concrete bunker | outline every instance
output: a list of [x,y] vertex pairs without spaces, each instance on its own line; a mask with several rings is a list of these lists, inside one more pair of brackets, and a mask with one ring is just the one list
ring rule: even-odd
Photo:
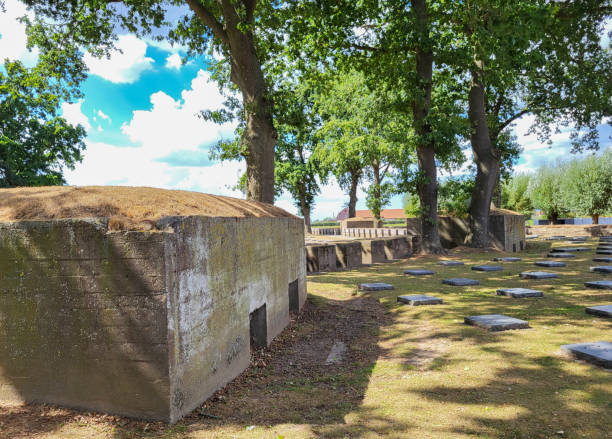
[[134,417],[176,422],[250,365],[250,340],[264,347],[289,323],[290,313],[299,311],[306,298],[306,269],[303,221],[273,206],[229,198],[194,193],[143,188],[58,188],[0,189],[0,400],[16,402],[43,402]]

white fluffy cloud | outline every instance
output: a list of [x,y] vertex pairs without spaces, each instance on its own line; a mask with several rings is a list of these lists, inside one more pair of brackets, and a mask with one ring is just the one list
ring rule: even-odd
[[61,106],[63,116],[70,124],[75,125],[81,124],[87,131],[91,131],[91,125],[87,116],[81,111],[82,100],[75,103],[71,104],[64,102]]
[[201,69],[192,81],[190,89],[182,91],[181,100],[175,100],[164,92],[160,91],[151,95],[152,109],[144,111],[134,111],[132,119],[129,123],[124,124],[121,129],[133,142],[142,144],[145,149],[155,155],[166,155],[175,150],[194,150],[203,145],[212,143],[222,137],[231,135],[234,127],[230,124],[220,126],[212,122],[205,121],[197,115],[204,109],[214,110],[221,108],[223,100],[215,84],[208,81],[210,75]]
[[[206,145],[233,133],[234,126],[230,124],[220,126],[203,120],[196,115],[204,109],[219,109],[224,101],[215,84],[208,82],[209,75],[201,69],[191,83],[191,88],[182,92],[181,99],[177,100],[160,91],[151,95],[151,109],[134,111],[131,120],[120,128],[137,147],[120,146],[103,143],[88,142],[83,162],[73,171],[66,170],[66,178],[70,185],[130,185],[192,190],[241,197],[241,192],[232,189],[245,169],[243,162],[231,162],[215,163],[208,166],[197,164],[190,165],[188,161],[177,165],[162,159],[175,153],[179,155],[191,152],[191,156],[207,158],[208,152]],[[104,118],[105,114],[98,110],[97,115]]]
[[166,59],[166,65],[165,63],[166,68],[179,70],[180,69],[182,65],[182,61],[180,56],[178,53],[174,53],[169,55]]
[[98,116],[107,121],[110,123],[112,122],[111,118],[103,112],[100,110],[98,110],[97,113]]
[[26,47],[27,39],[25,32],[25,25],[18,21],[18,18],[27,15],[32,16],[27,11],[24,4],[16,0],[6,0],[5,4],[6,12],[0,12],[0,62],[3,62],[5,58],[12,60],[19,60],[29,67],[33,66],[36,62],[38,57],[38,50],[34,49],[31,53]]
[[96,58],[87,53],[84,55],[84,60],[91,73],[114,83],[133,83],[139,79],[142,72],[153,68],[154,60],[146,55],[147,43],[130,34],[126,34],[118,36],[117,47],[121,51],[116,51],[111,54],[110,58]]

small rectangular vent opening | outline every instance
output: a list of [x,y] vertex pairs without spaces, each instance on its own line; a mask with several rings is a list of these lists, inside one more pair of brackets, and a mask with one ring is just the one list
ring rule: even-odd
[[289,309],[289,313],[299,313],[300,309],[299,296],[299,282],[298,284],[299,278],[288,284]]
[[250,320],[250,336],[251,346],[255,348],[262,348],[267,346],[267,327],[266,306],[265,304],[249,314]]

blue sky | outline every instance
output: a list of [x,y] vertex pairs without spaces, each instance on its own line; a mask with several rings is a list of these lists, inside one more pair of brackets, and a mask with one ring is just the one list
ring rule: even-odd
[[[205,59],[197,59],[185,65],[181,63],[181,50],[163,43],[140,39],[127,33],[119,37],[118,45],[124,53],[115,53],[109,60],[85,57],[91,73],[83,86],[84,98],[79,102],[62,106],[64,115],[70,122],[83,124],[87,131],[86,149],[82,163],[73,170],[65,171],[69,185],[129,185],[191,190],[237,197],[244,195],[232,188],[245,168],[244,163],[211,161],[208,157],[209,147],[220,139],[232,136],[234,127],[231,123],[221,126],[200,119],[197,115],[200,111],[220,108],[223,101],[215,83],[210,81]],[[532,171],[545,161],[568,156],[570,147],[568,130],[552,136],[553,147],[543,144],[534,136],[527,133],[532,119],[524,117],[513,127],[524,150],[516,169],[522,172]],[[30,66],[36,61],[36,53],[26,51],[24,28],[16,19],[26,13],[24,6],[15,0],[7,0],[5,13],[0,12],[0,58],[20,59]],[[323,218],[338,213],[347,201],[347,197],[334,181],[324,187],[321,195],[317,197],[313,218]],[[609,137],[612,131],[609,125],[601,125],[600,130],[602,145],[606,148],[612,147]],[[292,212],[297,212],[289,195],[285,193],[276,204]],[[358,209],[365,209],[365,186],[359,190]],[[401,196],[393,197],[389,208],[402,208]]]

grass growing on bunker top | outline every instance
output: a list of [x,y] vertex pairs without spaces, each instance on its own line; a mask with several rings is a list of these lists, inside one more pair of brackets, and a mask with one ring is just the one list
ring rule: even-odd
[[[532,262],[544,259],[551,242],[530,242],[521,262],[503,263],[504,271],[485,273],[471,271],[470,266],[488,263],[501,253],[461,250],[452,252],[445,258],[465,261],[465,266],[446,267],[437,265],[438,257],[420,257],[348,271],[308,277],[309,300],[305,309],[268,349],[254,353],[251,367],[187,418],[172,426],[76,412],[42,406],[0,407],[0,437],[23,438],[207,438],[211,437],[280,438],[343,437],[360,438],[394,437],[411,438],[611,438],[612,424],[612,372],[566,357],[559,349],[562,344],[612,339],[612,321],[584,313],[585,306],[612,303],[612,294],[605,290],[586,290],[583,284],[586,280],[606,279],[605,275],[588,272],[594,252],[581,252],[564,267],[546,270],[557,272],[560,278],[541,280],[519,279],[518,272],[537,269]],[[462,324],[466,315],[501,313],[529,321],[531,329],[493,333]],[[397,295],[428,294],[443,298],[445,305],[412,307],[396,303]],[[516,299],[495,295],[496,288],[527,287],[544,291],[544,298]],[[358,282],[391,282],[396,290],[357,293]],[[341,340],[348,347],[344,360],[338,364],[325,364],[332,346]],[[441,284],[442,278],[465,277],[481,280],[479,286],[455,287]],[[431,276],[403,276],[402,271],[409,268],[426,268],[437,272]],[[586,244],[595,247],[593,239]]]

